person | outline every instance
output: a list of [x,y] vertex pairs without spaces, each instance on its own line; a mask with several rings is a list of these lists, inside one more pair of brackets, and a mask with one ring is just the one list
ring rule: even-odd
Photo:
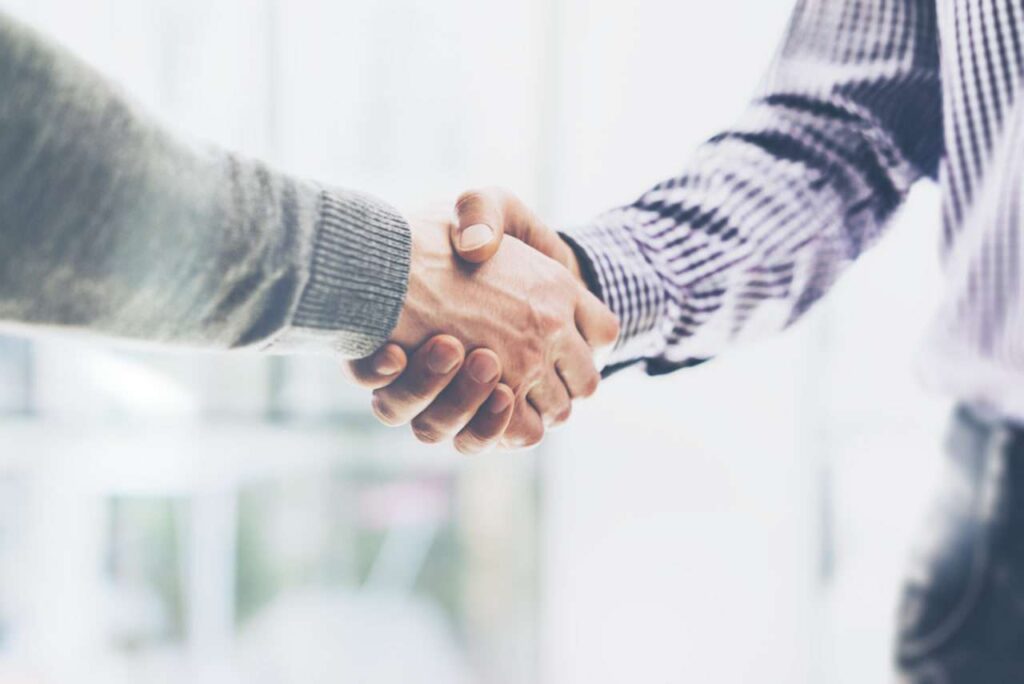
[[[486,263],[470,269],[454,257],[447,232],[450,215],[407,218],[377,198],[288,176],[241,156],[179,139],[140,112],[90,68],[0,12],[0,314],[0,325],[18,331],[56,330],[86,332],[151,343],[212,350],[253,349],[269,353],[320,352],[354,359],[373,352],[389,338],[408,346],[426,346],[427,367],[448,378],[464,367],[458,384],[462,400],[482,410],[462,438],[466,449],[486,449],[490,444],[473,437],[512,423],[517,433],[535,442],[548,424],[565,418],[570,397],[592,392],[598,378],[591,348],[611,344],[617,333],[616,319],[599,300],[551,259],[517,240],[505,241]],[[456,340],[482,348],[466,357]]]
[[[958,400],[948,443],[949,474],[904,590],[896,655],[902,682],[987,684],[1024,681],[1024,92],[1024,6],[1017,0],[800,0],[764,86],[739,122],[703,144],[680,175],[657,185],[636,200],[560,237],[508,195],[492,190],[470,195],[455,234],[479,221],[498,226],[577,271],[620,319],[621,333],[603,373],[640,363],[654,376],[697,364],[746,339],[793,324],[827,291],[845,267],[879,239],[915,181],[937,178],[943,193],[941,244],[947,290],[923,358],[930,381]],[[458,399],[444,383],[418,371],[415,350],[407,368],[400,362],[389,377],[373,376],[369,361],[354,362],[349,372],[374,390],[387,415],[430,419],[413,427],[430,442],[442,439],[456,426]],[[394,345],[385,345],[377,355],[399,354]],[[415,385],[415,402],[405,391]]]

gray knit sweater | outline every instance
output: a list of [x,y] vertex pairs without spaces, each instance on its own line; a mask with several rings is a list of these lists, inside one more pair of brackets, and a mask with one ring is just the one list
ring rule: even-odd
[[207,349],[252,348],[277,351],[303,349],[359,357],[369,354],[389,336],[402,307],[409,269],[410,235],[406,221],[388,205],[357,193],[334,190],[274,172],[258,162],[180,140],[143,115],[91,69],[0,12],[0,326],[29,331],[44,328],[85,331],[143,341]]

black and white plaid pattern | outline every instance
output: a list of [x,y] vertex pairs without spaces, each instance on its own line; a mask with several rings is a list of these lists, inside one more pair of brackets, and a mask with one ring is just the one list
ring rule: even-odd
[[915,181],[924,177],[940,179],[944,193],[943,253],[950,289],[937,326],[935,348],[964,362],[956,389],[962,399],[1000,404],[1003,390],[977,378],[1017,378],[1024,392],[1024,100],[1019,96],[1024,75],[1024,2],[1020,0],[800,0],[765,86],[737,125],[706,142],[680,176],[662,182],[629,206],[615,210],[571,234],[590,261],[603,298],[620,317],[623,333],[611,360],[614,366],[646,360],[649,373],[665,372],[711,356],[739,340],[792,324],[830,287],[844,267],[877,239]]

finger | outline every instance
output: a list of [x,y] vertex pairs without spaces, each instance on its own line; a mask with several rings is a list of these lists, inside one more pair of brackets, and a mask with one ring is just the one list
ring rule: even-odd
[[405,369],[407,364],[407,358],[403,348],[393,343],[388,343],[372,355],[362,359],[348,362],[343,365],[343,370],[347,376],[354,384],[367,389],[374,390],[388,385],[396,380]]
[[412,431],[421,442],[435,443],[447,440],[463,429],[490,395],[498,383],[501,373],[501,366],[495,353],[486,349],[477,349],[468,355],[465,362],[453,380],[432,403],[412,420]]
[[529,390],[527,397],[541,417],[546,428],[559,425],[568,420],[572,410],[571,398],[563,382],[552,367],[545,375],[541,382]]
[[504,192],[491,188],[464,192],[457,200],[455,208],[456,220],[452,223],[451,236],[452,246],[463,260],[474,263],[481,263],[491,258],[499,248],[504,230]]
[[511,421],[515,404],[515,395],[507,385],[498,384],[488,399],[471,420],[468,425],[457,434],[454,440],[454,446],[462,454],[476,454],[485,452],[496,446]]
[[520,449],[535,446],[543,439],[545,432],[544,422],[537,411],[527,399],[525,393],[516,398],[512,418],[501,441],[503,447],[509,449]]
[[555,369],[572,399],[585,398],[594,394],[600,381],[600,376],[594,360],[594,352],[581,336],[575,335],[562,351],[555,364]]
[[389,385],[375,391],[372,405],[374,412],[383,423],[393,426],[402,425],[423,411],[442,391],[456,374],[464,359],[464,348],[458,340],[448,335],[438,335],[420,347],[413,355],[406,369],[398,379]]
[[575,314],[576,326],[588,344],[595,350],[611,346],[617,341],[619,334],[619,323],[617,318],[605,304],[590,292],[581,287],[581,295],[576,307]]

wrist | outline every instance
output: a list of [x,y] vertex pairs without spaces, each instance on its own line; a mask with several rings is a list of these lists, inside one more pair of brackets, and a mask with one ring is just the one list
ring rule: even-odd
[[320,344],[348,358],[361,358],[375,351],[391,334],[406,298],[411,248],[410,226],[399,212],[382,201],[357,192],[323,189],[310,185],[310,190],[317,193],[316,223],[312,228],[306,279],[292,313],[287,331],[273,341],[278,348],[305,348]]
[[579,259],[574,251],[570,246],[567,259],[567,267],[568,269],[576,280],[589,289],[589,287],[583,275]]
[[453,322],[446,316],[448,300],[441,293],[459,290],[464,286],[463,277],[449,240],[447,216],[426,212],[410,218],[410,231],[411,239],[408,281],[405,298],[391,337],[392,341],[407,349],[416,348],[432,335],[442,331],[448,331]]
[[568,248],[569,255],[567,266],[574,277],[578,281],[593,294],[603,301],[602,289],[594,266],[588,254],[571,236],[564,233],[558,233]]

